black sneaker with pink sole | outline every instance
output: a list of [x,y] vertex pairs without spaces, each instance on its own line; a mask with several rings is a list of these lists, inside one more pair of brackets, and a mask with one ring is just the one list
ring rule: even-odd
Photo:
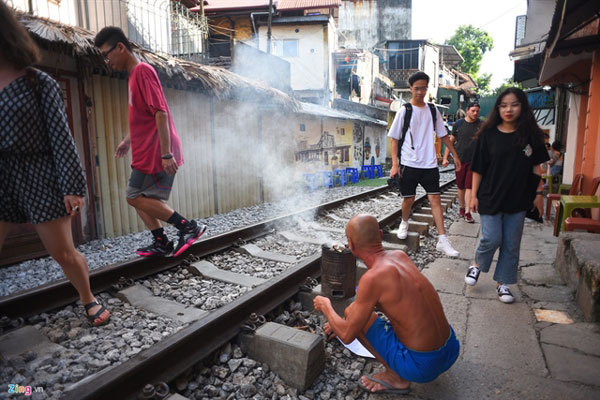
[[174,252],[173,256],[177,257],[182,254],[201,237],[207,228],[205,224],[197,224],[195,220],[191,220],[187,228],[179,231],[179,240]]
[[136,249],[137,254],[142,257],[166,257],[170,256],[173,251],[174,246],[172,241],[165,241],[160,238],[157,238],[148,246]]

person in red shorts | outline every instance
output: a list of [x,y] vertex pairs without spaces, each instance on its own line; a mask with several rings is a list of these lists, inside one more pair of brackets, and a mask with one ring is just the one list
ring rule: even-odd
[[[173,255],[177,257],[190,247],[206,230],[206,226],[185,218],[168,206],[165,202],[169,198],[176,172],[183,163],[181,144],[157,73],[149,64],[139,61],[132,51],[131,45],[122,30],[117,27],[105,27],[95,36],[95,46],[99,48],[107,63],[114,70],[129,72],[129,135],[122,140],[115,152],[115,157],[120,158],[126,155],[130,147],[132,151],[132,170],[127,191],[127,202],[136,209],[138,214],[153,235],[153,243],[136,251],[142,257]],[[176,246],[167,238],[160,221],[168,222],[178,229],[179,240]]]
[[[473,138],[481,126],[482,122],[479,118],[480,107],[478,103],[469,103],[466,112],[466,116],[455,123],[450,138],[453,142],[462,164],[462,168],[456,171],[456,181],[458,188],[458,193],[460,209],[460,216],[465,218],[466,222],[473,223],[474,221],[470,212],[470,202],[472,182],[471,160],[472,160],[475,148],[475,142]],[[447,147],[444,154],[442,166],[448,166],[448,156],[450,152]]]

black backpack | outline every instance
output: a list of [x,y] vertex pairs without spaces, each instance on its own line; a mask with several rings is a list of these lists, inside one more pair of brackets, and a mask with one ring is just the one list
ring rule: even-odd
[[[405,137],[409,127],[412,115],[412,104],[408,102],[402,105],[406,108],[401,135],[399,140],[398,149],[398,155],[399,165],[401,165],[401,152]],[[400,170],[398,174],[394,176],[387,180],[389,186],[393,190],[400,192],[400,183],[402,175],[402,170]],[[432,116],[434,131],[437,120],[437,115],[435,105],[431,103],[425,103],[429,106]],[[411,133],[411,146],[414,150],[412,138],[412,130]]]
[[[401,105],[406,108],[401,135],[399,140],[398,149],[398,156],[399,164],[400,166],[401,155],[401,151],[405,138],[407,132],[410,125],[412,114],[412,104],[408,102]],[[429,107],[430,111],[432,115],[433,127],[435,131],[437,119],[437,114],[435,106],[433,103],[426,103]],[[414,151],[413,143],[412,130],[411,132],[411,146]]]

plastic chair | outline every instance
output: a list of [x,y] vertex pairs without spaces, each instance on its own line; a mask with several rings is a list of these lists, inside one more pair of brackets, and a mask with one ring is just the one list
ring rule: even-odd
[[331,171],[321,171],[320,175],[323,187],[326,188],[332,188],[334,187],[334,183],[333,174]]
[[[570,223],[574,226],[581,222],[587,222],[585,221],[578,221],[578,219],[591,219],[591,208],[576,208],[568,212],[568,213],[572,215],[563,215],[562,218],[559,218],[559,211],[561,205],[559,201],[555,206],[555,213],[554,236],[558,236],[562,226],[564,220],[564,228],[566,231],[566,221],[569,217],[578,218]],[[595,177],[592,182],[591,189],[587,191],[580,190],[579,195],[588,196],[593,196],[597,191],[600,184],[600,177]],[[583,181],[583,175],[579,184],[581,188]],[[560,200],[560,196],[557,197]],[[574,214],[577,217],[573,217]],[[547,210],[547,214],[549,213]]]
[[568,217],[565,221],[565,231],[573,231],[576,229],[581,229],[591,233],[600,233],[600,221],[589,218]]
[[[560,192],[558,191],[562,181],[562,176],[561,174],[553,175],[544,174],[543,176],[542,174],[542,179],[545,179],[547,184],[548,184],[548,192],[552,194],[554,193],[554,188],[555,186],[559,194]],[[554,182],[554,178],[557,178],[557,183],[555,184]]]
[[383,175],[383,170],[381,165],[373,165],[374,172],[374,176],[376,173],[377,177],[381,178]]
[[347,167],[346,170],[347,173],[351,175],[351,177],[350,181],[354,184],[359,182],[359,173],[357,168],[355,168]]
[[313,192],[317,189],[317,185],[316,178],[315,174],[306,173],[302,175],[309,189],[309,192]]
[[346,171],[343,169],[334,169],[333,173],[334,175],[334,180],[338,181],[337,180],[337,177],[339,177],[340,186],[345,186],[347,183],[347,178]]
[[[600,177],[597,177],[592,180],[591,190],[587,191],[582,190],[582,194],[585,195],[596,195],[597,191],[600,186]],[[591,209],[576,209],[573,214],[580,214],[582,217],[587,218],[591,218]]]
[[[568,194],[571,195],[582,195],[583,174],[577,174],[574,178]],[[553,200],[560,200],[561,194],[559,193],[549,193],[546,198],[546,220],[550,219],[550,208]]]
[[361,169],[361,171],[367,179],[373,179],[373,170],[372,166],[368,165],[363,165]]

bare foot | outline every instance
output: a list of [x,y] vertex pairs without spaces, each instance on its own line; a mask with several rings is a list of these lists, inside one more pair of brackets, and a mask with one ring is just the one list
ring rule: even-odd
[[[410,386],[410,382],[405,380],[400,377],[395,373],[387,369],[383,371],[372,375],[372,377],[384,382],[385,382],[395,389],[408,389]],[[379,383],[375,382],[370,379],[368,375],[366,375],[361,377],[361,382],[363,386],[372,392],[377,392],[391,389],[390,387],[386,387]]]

